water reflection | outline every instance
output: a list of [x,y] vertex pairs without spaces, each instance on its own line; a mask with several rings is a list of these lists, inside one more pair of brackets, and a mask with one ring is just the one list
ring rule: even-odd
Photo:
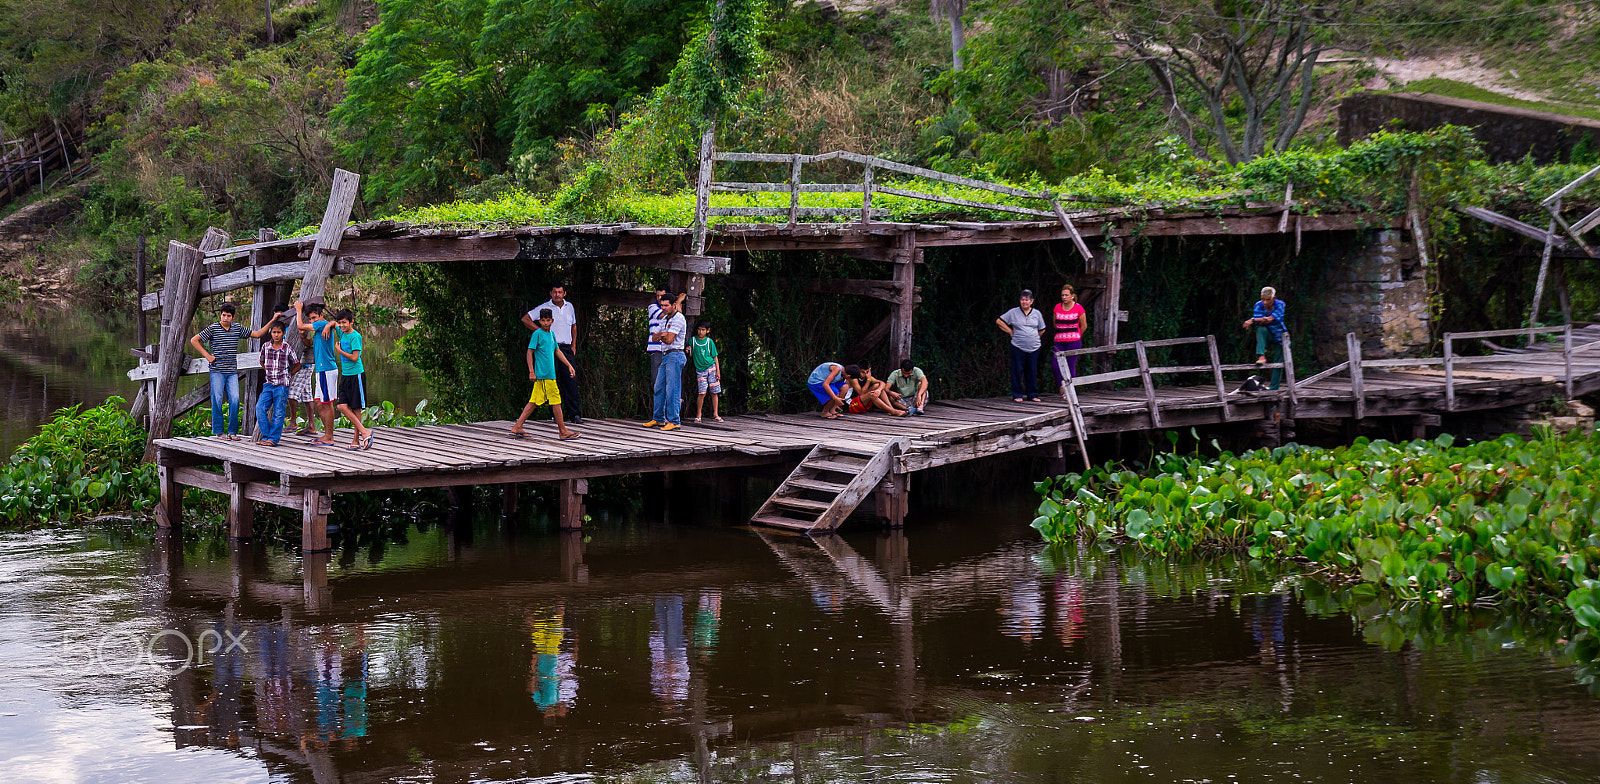
[[[1360,623],[1311,584],[1234,560],[1170,563],[1097,550],[1047,550],[1029,539],[1021,509],[1016,524],[976,527],[960,512],[907,532],[864,531],[816,540],[706,526],[614,521],[580,534],[501,526],[497,519],[415,528],[383,549],[301,560],[263,545],[227,548],[162,540],[140,550],[105,550],[98,590],[120,604],[87,613],[93,623],[169,631],[160,662],[112,684],[29,672],[0,687],[0,708],[26,692],[90,689],[150,713],[126,733],[164,736],[170,749],[249,763],[230,779],[347,780],[722,780],[1200,780],[1588,781],[1600,774],[1600,717],[1570,665],[1538,648],[1505,647],[1480,624],[1423,646],[1415,634],[1392,651],[1365,638],[1378,622]],[[0,646],[16,647],[19,618],[82,617],[91,595],[66,577],[74,543],[32,552],[0,552],[0,596],[12,610],[0,620]],[[56,744],[62,718],[80,709],[38,707],[28,730],[0,733],[0,769],[22,747]],[[242,640],[187,665],[178,633],[192,640]],[[126,764],[106,758],[95,771],[103,778],[128,778]]]

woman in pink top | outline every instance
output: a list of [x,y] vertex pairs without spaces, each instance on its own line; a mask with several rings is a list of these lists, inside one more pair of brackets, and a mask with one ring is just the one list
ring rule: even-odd
[[[1077,303],[1073,286],[1069,284],[1063,284],[1061,291],[1061,303],[1054,307],[1053,314],[1055,331],[1052,361],[1058,388],[1064,396],[1066,379],[1076,377],[1078,357],[1074,356],[1064,358],[1057,357],[1054,352],[1080,348],[1082,344],[1082,337],[1086,324],[1086,313],[1083,307]],[[1064,360],[1066,365],[1065,370],[1062,365]]]

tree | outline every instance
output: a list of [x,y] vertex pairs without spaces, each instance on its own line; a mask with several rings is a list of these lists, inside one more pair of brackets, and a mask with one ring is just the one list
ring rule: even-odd
[[963,71],[962,49],[967,45],[963,17],[967,10],[968,0],[930,0],[930,13],[935,22],[943,18],[948,18],[951,28],[952,71]]
[[[1279,152],[1287,149],[1312,104],[1316,86],[1314,68],[1321,53],[1339,47],[1331,33],[1343,10],[1338,4],[1302,2],[1298,0],[1216,0],[1207,6],[1181,0],[1148,0],[1142,3],[1111,4],[1114,39],[1148,70],[1181,137],[1197,157],[1210,159],[1209,146],[1196,130],[1205,129],[1228,162],[1236,164],[1256,158],[1269,149]],[[1197,96],[1202,109],[1191,109],[1188,96]],[[1238,121],[1233,120],[1234,101],[1238,102]]]

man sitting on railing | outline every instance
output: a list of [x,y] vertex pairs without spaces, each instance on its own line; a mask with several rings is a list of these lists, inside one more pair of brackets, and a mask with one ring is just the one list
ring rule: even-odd
[[[1266,365],[1269,345],[1272,349],[1278,363],[1282,362],[1282,339],[1286,332],[1284,323],[1285,303],[1275,298],[1275,288],[1268,286],[1261,290],[1261,299],[1255,303],[1252,318],[1243,321],[1243,327],[1247,332],[1254,326],[1256,333],[1256,365]],[[1279,388],[1283,372],[1281,368],[1277,368],[1272,371],[1270,389],[1275,390]]]

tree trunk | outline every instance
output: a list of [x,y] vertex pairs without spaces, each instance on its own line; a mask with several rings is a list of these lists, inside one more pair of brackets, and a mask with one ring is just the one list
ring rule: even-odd
[[948,0],[951,26],[952,65],[953,70],[958,72],[964,69],[960,53],[965,43],[965,37],[962,17],[965,3],[961,0]]

